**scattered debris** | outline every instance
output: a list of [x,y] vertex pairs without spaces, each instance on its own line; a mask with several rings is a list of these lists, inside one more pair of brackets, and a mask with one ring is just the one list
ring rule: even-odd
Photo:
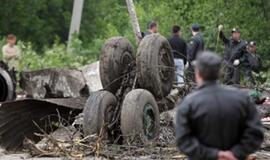
[[37,135],[43,138],[40,142],[36,144],[29,140],[26,141],[25,144],[26,151],[34,157],[64,157],[75,158],[80,159],[84,157],[99,157],[109,159],[131,159],[135,158],[142,159],[170,159],[178,157],[180,160],[186,157],[183,155],[179,156],[179,153],[176,149],[174,139],[175,139],[173,125],[172,121],[174,115],[174,111],[169,111],[161,114],[161,121],[160,134],[159,138],[157,142],[146,145],[131,145],[127,144],[123,145],[113,144],[109,144],[107,140],[100,141],[100,137],[94,134],[83,138],[82,133],[78,129],[73,126],[66,127],[62,125],[61,127],[54,132],[50,134],[43,132]]
[[35,132],[40,133],[41,131],[36,127],[34,123],[38,124],[42,129],[49,133],[54,131],[59,126],[59,122],[66,121],[62,124],[70,124],[74,121],[74,117],[80,113],[84,104],[86,100],[85,98],[70,98],[66,99],[30,99],[18,100],[9,102],[5,102],[0,105],[0,138],[1,146],[8,150],[17,150],[21,148],[23,143],[22,143],[25,138],[28,138],[36,142],[41,139],[34,134]]
[[[46,69],[37,71],[21,73],[20,85],[26,93],[26,98],[24,95],[20,95],[17,100],[0,103],[0,142],[2,147],[9,150],[16,150],[22,147],[22,143],[25,137],[35,142],[41,139],[33,133],[37,132],[41,131],[35,126],[33,122],[37,123],[44,130],[49,133],[54,131],[58,126],[59,116],[67,121],[66,125],[71,124],[76,116],[81,113],[86,100],[89,95],[89,91],[95,91],[101,89],[101,81],[96,77],[99,77],[99,63],[98,62],[82,67],[81,70],[69,69]],[[51,123],[54,127],[50,126]]]
[[[20,84],[27,94],[27,99],[16,100],[11,102],[5,102],[0,104],[0,144],[6,149],[15,151],[23,147],[31,157],[65,157],[78,159],[96,157],[107,159],[185,159],[186,157],[178,152],[175,145],[175,132],[173,124],[175,114],[175,110],[171,110],[180,99],[189,92],[192,87],[187,85],[174,90],[169,95],[172,85],[172,78],[166,80],[166,77],[173,77],[166,74],[168,70],[172,69],[170,61],[166,61],[166,56],[163,63],[168,66],[164,68],[159,68],[159,60],[155,66],[149,65],[142,53],[147,54],[149,52],[144,52],[146,46],[141,46],[141,59],[135,60],[142,63],[141,65],[135,64],[134,57],[131,53],[125,53],[123,57],[122,51],[118,53],[119,45],[127,45],[125,47],[132,52],[132,49],[125,39],[118,37],[112,39],[105,47],[103,58],[101,77],[99,74],[99,62],[77,69],[47,69],[38,71],[22,73]],[[144,137],[150,136],[155,129],[159,133],[144,144],[134,144],[127,141],[121,145],[112,143],[111,139],[106,139],[105,133],[114,136],[114,140],[123,139],[123,120],[132,122],[126,126],[135,128],[140,130]],[[262,105],[257,106],[262,116],[266,134],[265,142],[260,151],[254,155],[249,159],[263,159],[270,155],[266,152],[270,150],[270,119],[266,117],[270,115],[269,98],[265,98]],[[97,120],[101,123],[99,130],[96,134],[86,135],[82,132],[85,118],[85,112],[81,113],[85,105],[90,105],[98,99],[102,99],[93,107],[97,107],[97,115],[101,115]],[[125,106],[130,115],[144,122],[142,124],[135,124],[129,116],[121,117],[121,112]],[[142,113],[143,117],[133,114],[135,112],[126,106],[135,105]],[[156,79],[164,79],[169,82],[160,84],[155,82]],[[112,98],[101,94],[111,90]],[[158,39],[163,42],[163,38],[156,35],[148,38]],[[153,70],[153,76],[147,78],[147,73]],[[98,91],[102,89],[101,81],[103,81],[103,85],[107,91]],[[142,84],[143,80],[148,79],[147,84]],[[86,103],[86,100],[92,98],[92,101]],[[107,61],[117,61],[114,63],[107,63]],[[114,97],[117,104],[112,103]],[[116,60],[114,54],[119,54]],[[103,64],[113,64],[116,66],[105,65]],[[146,90],[135,88],[146,88]],[[93,97],[93,95],[100,95],[97,97]],[[151,58],[148,62],[153,62]],[[125,100],[128,96],[130,100]],[[108,101],[108,106],[104,103]],[[153,82],[148,80],[152,78]],[[90,122],[94,122],[92,118]],[[109,128],[111,132],[107,132]],[[109,124],[105,123],[107,120]]]
[[99,61],[98,61],[96,62],[95,62],[89,65],[84,66],[80,68],[79,68],[82,72],[84,78],[87,86],[88,86],[90,92],[94,92],[102,89],[103,88],[101,83],[99,67],[100,67],[99,65]]
[[44,69],[46,70],[42,70],[30,72],[23,72],[21,75],[20,84],[22,89],[27,93],[27,97],[30,97],[38,99],[47,98],[66,98],[73,97],[88,96],[88,89],[86,85],[85,80],[81,71],[77,70],[59,69]]

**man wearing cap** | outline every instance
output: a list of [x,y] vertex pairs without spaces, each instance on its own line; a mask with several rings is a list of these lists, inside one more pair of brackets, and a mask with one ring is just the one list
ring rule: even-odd
[[158,24],[154,21],[150,21],[147,26],[148,30],[149,31],[147,31],[143,34],[143,38],[144,37],[151,34],[156,33],[158,33]]
[[[203,51],[204,49],[204,42],[202,34],[200,32],[200,25],[198,24],[193,24],[191,28],[192,36],[192,37],[188,45],[187,59],[189,63],[190,64],[195,60],[199,52]],[[188,76],[190,80],[195,81],[194,74],[194,70],[191,64],[190,66],[189,64],[188,71]]]
[[223,25],[219,25],[218,29],[219,31],[219,36],[220,38],[223,42],[225,46],[224,55],[225,68],[224,83],[227,84],[240,84],[240,70],[239,66],[240,64],[240,60],[246,51],[246,47],[247,43],[246,41],[240,39],[240,30],[237,28],[233,28],[231,32],[231,37],[230,39],[226,38],[223,32]]
[[172,28],[172,37],[168,39],[169,42],[171,46],[173,51],[174,59],[176,70],[176,76],[177,82],[176,80],[177,86],[181,86],[184,82],[184,67],[186,63],[187,59],[186,56],[187,49],[187,45],[185,41],[181,36],[181,27],[177,25],[174,25]]
[[261,65],[261,61],[259,56],[256,52],[256,42],[254,41],[250,41],[247,47],[247,53],[245,53],[242,62],[243,60],[243,66],[244,74],[246,82],[251,82],[252,85],[254,85],[256,84],[254,78],[252,74],[252,72],[254,72],[258,73],[260,69]]
[[199,55],[195,63],[195,76],[198,87],[194,92],[185,97],[181,103],[177,106],[177,110],[175,122],[176,132],[176,142],[178,149],[189,157],[189,160],[244,160],[250,154],[256,151],[260,146],[263,140],[262,125],[257,110],[246,93],[237,89],[221,86],[218,81],[221,59],[218,55],[210,52],[205,52]]

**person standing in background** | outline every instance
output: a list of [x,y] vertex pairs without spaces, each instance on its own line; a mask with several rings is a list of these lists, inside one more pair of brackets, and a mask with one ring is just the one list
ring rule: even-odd
[[176,84],[177,86],[181,86],[181,84],[184,84],[184,66],[186,65],[187,59],[187,45],[185,41],[181,36],[181,27],[177,25],[174,25],[172,28],[172,37],[168,39],[169,42],[172,48],[174,57],[174,60],[176,68]]
[[17,39],[15,35],[11,34],[10,33],[7,37],[7,44],[2,47],[3,59],[6,64],[7,62],[8,67],[12,70],[16,70],[16,72],[19,68],[19,62],[21,55],[20,49],[19,48],[16,44]]
[[[190,64],[195,60],[198,55],[198,53],[202,52],[204,49],[204,42],[203,37],[200,31],[200,25],[198,24],[193,24],[191,28],[192,36],[192,37],[188,45],[187,59],[189,63]],[[195,82],[194,71],[193,65],[189,65],[188,70],[188,76],[189,80]]]
[[228,85],[235,84],[240,84],[240,65],[241,61],[240,61],[243,57],[243,56],[246,52],[246,48],[247,42],[243,40],[241,40],[241,33],[239,29],[237,28],[233,28],[231,31],[231,38],[226,38],[226,37],[223,32],[223,25],[219,25],[218,29],[219,31],[219,36],[220,38],[223,42],[225,46],[224,55],[225,68],[224,83]]
[[151,34],[156,33],[158,33],[158,24],[154,21],[150,21],[147,26],[148,30],[149,31],[147,31],[143,34],[143,38],[144,37]]
[[250,85],[256,85],[255,80],[252,73],[253,72],[259,73],[261,66],[261,61],[260,57],[257,53],[257,49],[256,42],[254,41],[250,41],[247,47],[247,52],[244,54],[243,59],[243,66],[245,82],[249,84]]

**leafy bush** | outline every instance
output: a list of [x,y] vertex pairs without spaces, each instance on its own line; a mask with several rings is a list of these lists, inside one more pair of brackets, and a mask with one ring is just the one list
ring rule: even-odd
[[[100,48],[105,40],[113,36],[125,36],[135,45],[135,41],[125,1],[95,0],[89,0],[85,1],[79,38],[73,40],[71,53],[67,53],[66,48],[64,44],[67,39],[71,16],[73,1],[57,0],[42,0],[36,1],[22,0],[14,2],[9,0],[2,0],[2,10],[0,10],[0,37],[12,32],[16,34],[20,40],[32,43],[18,43],[22,47],[23,55],[23,59],[21,65],[22,69],[29,67],[30,70],[51,67],[75,67],[89,63],[97,59],[100,52]],[[217,26],[224,23],[225,32],[228,37],[230,34],[230,29],[234,27],[240,27],[243,39],[257,41],[258,47],[258,52],[261,56],[265,67],[265,73],[269,78],[270,40],[269,24],[270,22],[270,0],[264,0],[259,1],[249,0],[159,0],[134,0],[139,21],[142,31],[145,31],[147,24],[150,20],[154,20],[158,22],[160,33],[166,37],[170,36],[171,26],[178,23],[182,29],[183,37],[187,40],[191,38],[190,27],[191,23],[197,23],[201,24],[206,44],[206,49],[215,50],[221,55],[223,51],[223,46],[220,41],[217,41]],[[0,46],[5,43],[2,39]],[[270,78],[267,79],[269,84]]]
[[[27,43],[20,41],[18,42],[18,46],[20,47],[22,54],[22,56],[20,62],[20,70],[35,70],[47,68],[63,68],[61,67],[70,68],[77,68],[83,65],[89,64],[97,60],[98,59],[99,51],[97,50],[92,50],[86,47],[82,47],[82,43],[79,39],[75,38],[71,46],[72,50],[71,51],[73,52],[67,52],[67,48],[65,44],[62,44],[57,41],[50,47],[46,47],[44,48],[42,53],[39,53],[33,49],[33,44],[29,42]],[[2,40],[0,42],[0,46],[3,46],[5,42],[6,41]],[[97,45],[101,45],[102,42],[97,42]],[[0,58],[1,60],[2,54],[2,50],[0,53],[1,53]],[[99,47],[94,47],[97,48]]]

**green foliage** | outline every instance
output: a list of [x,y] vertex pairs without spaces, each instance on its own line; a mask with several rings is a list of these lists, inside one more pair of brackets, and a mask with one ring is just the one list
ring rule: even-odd
[[[90,48],[82,47],[82,42],[78,39],[74,39],[72,44],[73,52],[67,52],[67,50],[66,45],[60,43],[56,41],[51,47],[46,47],[44,48],[44,52],[42,54],[38,54],[38,52],[33,49],[33,47],[32,43],[25,43],[21,41],[18,42],[18,46],[21,48],[22,56],[20,62],[20,70],[35,70],[47,68],[77,68],[83,65],[89,64],[97,60],[98,56],[95,54],[90,54],[94,52],[89,49]],[[1,42],[0,40],[0,45],[5,43],[3,39]],[[0,57],[1,60],[2,53],[0,52],[1,56]]]
[[46,44],[52,44],[55,38],[60,36],[63,43],[67,37],[68,30],[71,17],[72,4],[73,4],[71,0],[26,0],[1,0],[0,21],[0,35],[4,36],[5,34],[13,33],[17,35],[20,40],[34,42],[35,46],[34,47],[42,48]]
[[[101,47],[105,40],[113,36],[125,36],[135,45],[135,40],[130,22],[130,20],[125,1],[107,0],[86,0],[84,6],[80,36],[73,41],[73,53],[66,53],[66,47],[62,44],[67,41],[68,32],[72,11],[73,0],[2,0],[0,14],[0,36],[4,36],[9,33],[15,33],[21,41],[32,43],[22,43],[24,55],[31,63],[30,68],[33,69],[45,67],[71,66],[72,67],[84,64],[93,59],[97,58]],[[217,40],[217,25],[224,24],[226,36],[229,36],[231,28],[238,27],[241,29],[243,39],[257,41],[259,52],[263,60],[265,66],[269,65],[270,53],[270,34],[269,30],[270,18],[270,0],[261,0],[257,1],[251,0],[172,0],[134,0],[135,5],[142,31],[146,31],[146,25],[151,20],[158,21],[160,33],[166,37],[170,36],[171,26],[178,23],[182,29],[183,37],[188,40],[191,37],[190,28],[191,23],[198,23],[204,28],[202,29],[206,43],[206,47],[211,50],[217,50],[219,54],[222,54],[223,46],[221,42]],[[37,59],[32,61],[30,57],[34,57],[40,55]],[[23,62],[25,66],[29,62]],[[36,48],[40,49],[36,52]]]
[[[269,26],[270,18],[270,1],[266,0],[255,1],[253,0],[195,0],[157,0],[134,0],[138,16],[142,30],[146,30],[146,24],[151,20],[155,20],[159,23],[160,33],[166,36],[170,35],[171,25],[178,24],[182,25],[183,35],[187,40],[191,36],[189,30],[190,25],[195,22],[200,23],[203,27],[207,48],[212,49],[216,48],[217,31],[216,28],[219,24],[224,24],[227,35],[232,27],[241,27],[243,38],[247,40],[254,40],[258,41],[260,53],[266,58],[269,58],[270,42]],[[8,0],[1,0],[0,23],[0,35],[4,36],[9,33],[14,33],[23,41],[29,41],[34,44],[34,48],[38,47],[40,49],[45,45],[52,45],[56,37],[59,37],[60,42],[65,42],[67,39],[72,11],[73,0],[16,0],[12,1]],[[94,47],[97,41],[103,41],[112,36],[121,35],[130,38],[132,42],[135,42],[132,32],[129,17],[126,6],[125,1],[91,0],[86,0],[84,6],[80,36],[86,47],[90,45]],[[218,52],[222,52],[222,47],[220,44]],[[95,50],[101,46],[96,46]]]
[[258,46],[259,52],[264,59],[269,59],[270,42],[269,25],[270,19],[265,15],[269,12],[263,12],[266,6],[270,7],[269,1],[240,0],[230,0],[226,1],[222,0],[182,0],[160,1],[157,3],[153,0],[147,0],[141,1],[137,0],[137,11],[140,18],[141,27],[143,28],[146,26],[147,22],[153,19],[159,22],[159,28],[161,33],[166,36],[170,36],[170,27],[174,24],[179,24],[182,28],[183,36],[187,39],[191,37],[189,29],[192,23],[198,23],[202,26],[207,48],[213,50],[215,50],[217,44],[219,44],[218,51],[220,54],[224,48],[220,42],[217,43],[217,26],[220,24],[224,24],[225,28],[225,32],[229,37],[231,28],[238,27],[242,30],[242,38],[247,41],[254,40],[258,42]]

